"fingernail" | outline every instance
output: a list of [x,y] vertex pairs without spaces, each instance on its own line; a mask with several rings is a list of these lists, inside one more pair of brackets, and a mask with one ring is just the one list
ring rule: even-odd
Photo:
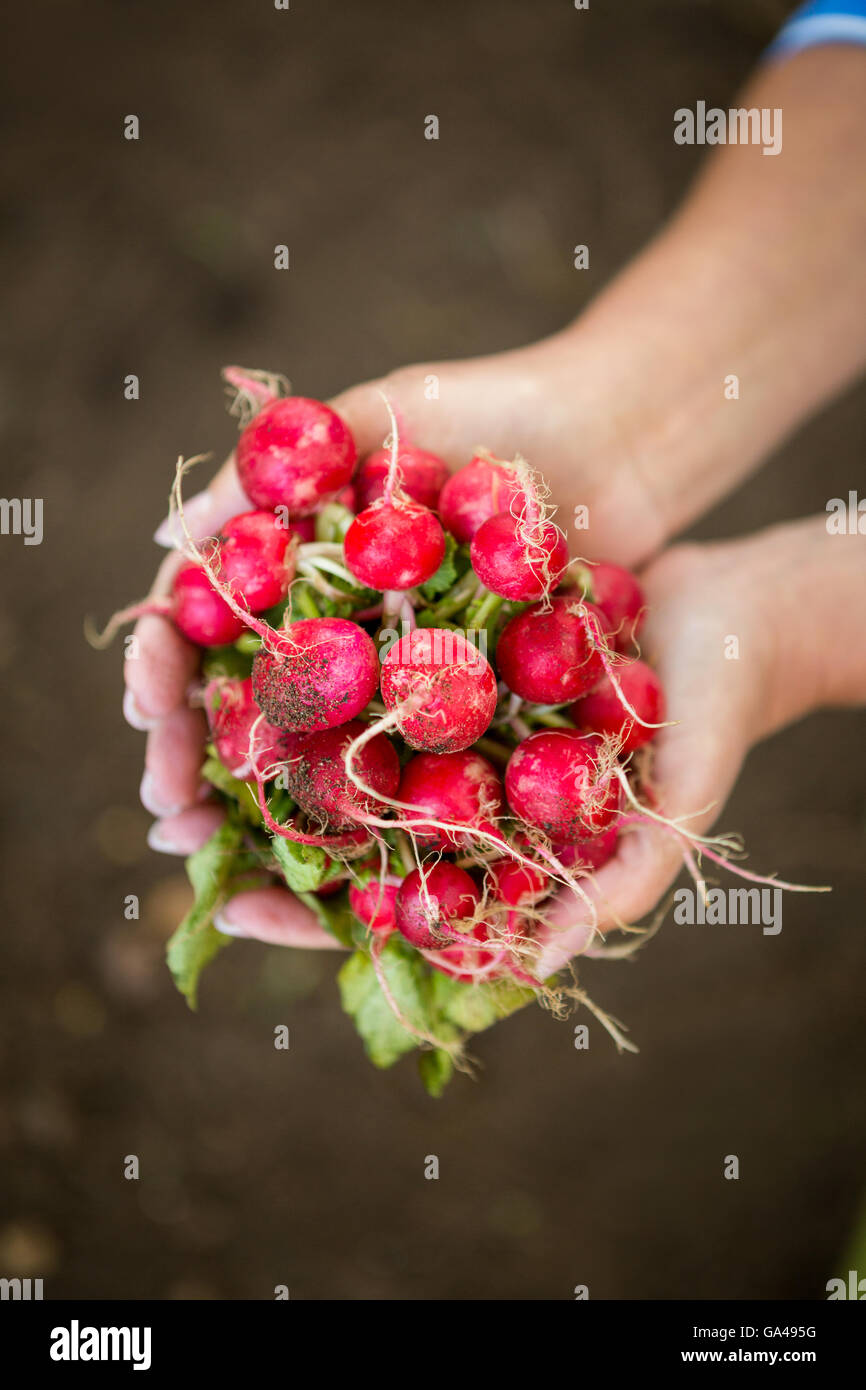
[[152,824],[147,834],[147,844],[154,851],[167,854],[176,855],[185,853],[181,846],[169,835],[165,833],[162,824],[159,820]]
[[237,938],[241,938],[246,936],[245,930],[236,925],[228,919],[228,915],[229,909],[227,908],[217,913],[213,920],[214,925],[219,932]]
[[161,800],[154,790],[154,780],[152,775],[149,771],[145,771],[140,786],[140,798],[145,808],[153,815],[158,818],[178,814],[183,807],[179,805],[171,805]]
[[[213,497],[208,489],[184,503],[184,517],[188,528],[197,540],[208,535],[213,511]],[[183,542],[183,529],[177,516],[172,514],[164,519],[155,532],[153,538],[156,543],[166,548],[178,548]]]
[[152,729],[158,723],[158,719],[145,716],[139,708],[132,691],[127,689],[124,696],[122,709],[125,720],[133,728],[139,731],[146,731]]

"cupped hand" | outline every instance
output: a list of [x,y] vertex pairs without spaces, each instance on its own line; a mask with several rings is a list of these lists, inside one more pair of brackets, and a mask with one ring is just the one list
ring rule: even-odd
[[[415,365],[349,390],[332,402],[353,430],[361,457],[379,447],[390,429],[384,395],[396,413],[402,437],[441,455],[455,469],[467,462],[480,445],[507,459],[521,452],[547,481],[563,505],[558,516],[566,532],[575,505],[589,507],[590,530],[572,533],[576,551],[629,564],[658,544],[663,533],[654,507],[628,460],[628,451],[618,445],[616,431],[625,409],[621,395],[619,413],[600,409],[598,390],[581,364],[587,355],[579,331],[572,329],[526,349],[474,360]],[[149,837],[152,848],[186,856],[205,842],[220,821],[220,809],[202,803],[207,794],[199,775],[207,735],[203,714],[189,708],[187,696],[197,668],[198,654],[166,619],[151,615],[139,620],[132,657],[126,661],[124,713],[130,725],[148,734],[141,798],[146,808],[157,818]],[[185,503],[185,520],[198,540],[216,533],[229,517],[249,508],[231,456],[205,490]],[[159,569],[153,594],[165,595],[180,559],[173,551]],[[165,521],[155,538],[170,547],[176,536]],[[292,900],[290,915],[309,925],[304,909]],[[233,904],[233,915],[244,915],[247,903]],[[604,468],[594,461],[605,456]]]

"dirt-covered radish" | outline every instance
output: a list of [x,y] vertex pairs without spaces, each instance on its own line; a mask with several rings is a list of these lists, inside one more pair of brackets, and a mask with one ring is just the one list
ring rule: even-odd
[[499,513],[510,512],[512,505],[523,497],[523,487],[515,472],[506,463],[478,454],[466,466],[455,473],[444,484],[439,497],[439,512],[444,526],[459,542],[470,543],[481,524]]
[[[466,827],[494,830],[503,812],[504,800],[500,775],[488,760],[473,750],[452,753],[417,753],[404,765],[398,795],[398,801],[414,806],[412,832],[422,846],[450,850],[465,846],[472,837]],[[433,820],[457,823],[463,828],[452,836],[448,831],[413,823],[419,811],[428,812]]]
[[506,796],[512,811],[526,823],[542,831],[554,841],[573,841],[590,838],[609,827],[618,815],[621,795],[620,784],[612,770],[612,759],[601,738],[569,729],[549,729],[533,733],[519,745],[510,758],[505,775]]
[[[397,469],[402,492],[410,499],[431,510],[436,510],[440,493],[449,476],[447,464],[434,453],[401,444],[397,452]],[[392,462],[392,449],[382,447],[362,461],[354,480],[356,511],[363,511],[385,495],[387,481]]]
[[449,629],[417,628],[403,637],[389,649],[382,663],[380,677],[382,698],[406,743],[413,749],[439,753],[458,752],[468,748],[484,734],[494,716],[497,700],[497,683],[493,670],[483,654],[460,634]]
[[342,725],[360,713],[376,693],[379,679],[379,665],[375,645],[363,628],[347,619],[324,617],[296,621],[270,638],[270,649],[263,647],[254,657],[252,674],[253,690],[258,706],[272,725],[285,730],[310,732]]
[[481,899],[480,891],[468,873],[444,859],[427,870],[413,870],[403,881],[396,897],[395,922],[398,929],[411,944],[422,949],[436,949],[452,943],[472,931],[474,913]]
[[598,563],[585,566],[584,570],[592,600],[605,616],[610,634],[611,645],[621,652],[629,652],[643,622],[646,607],[644,594],[639,582],[631,572],[623,567],[609,563]]
[[[297,736],[275,727],[262,718],[254,698],[251,678],[243,680],[221,677],[209,681],[204,692],[204,707],[213,743],[222,764],[240,781],[255,782],[257,770],[262,775],[291,756]],[[256,724],[254,740],[251,732]]]
[[518,516],[502,512],[482,523],[474,534],[471,547],[472,566],[484,586],[493,593],[512,601],[534,601],[540,599],[558,585],[568,564],[568,544],[565,536],[556,525],[539,517],[533,519],[525,510]]
[[235,516],[224,525],[216,543],[216,565],[219,580],[231,590],[235,598],[253,614],[258,614],[275,605],[285,597],[295,569],[293,538],[296,528],[284,524],[279,515],[266,510],[254,510]]
[[364,824],[366,815],[379,809],[376,795],[393,798],[400,781],[400,763],[394,747],[385,735],[378,734],[364,744],[355,761],[356,770],[373,795],[362,792],[348,776],[345,763],[345,753],[350,744],[364,732],[366,725],[355,719],[336,728],[330,728],[298,738],[293,754],[286,764],[286,790],[308,815],[334,831],[347,830]]
[[[568,712],[578,728],[608,736],[619,742],[623,753],[633,752],[646,744],[655,736],[657,729],[645,725],[661,724],[665,718],[665,699],[662,684],[655,671],[643,661],[637,659],[616,668],[616,680],[620,691],[619,695],[609,676],[605,675],[596,687],[572,706]],[[643,723],[637,723],[623,704],[622,695],[626,699]]]
[[501,678],[512,692],[531,703],[556,704],[575,700],[592,688],[604,673],[604,666],[586,616],[591,615],[603,631],[604,620],[598,609],[573,597],[554,597],[547,605],[537,605],[512,618],[505,626],[497,644],[496,659]]
[[248,424],[239,437],[236,453],[237,470],[244,492],[258,508],[273,509],[284,506],[292,516],[309,516],[324,502],[335,496],[350,482],[357,456],[354,438],[345,422],[329,407],[320,401],[297,396],[272,400]]
[[344,554],[347,567],[361,583],[374,590],[403,591],[426,582],[439,568],[445,556],[446,544],[444,532],[432,510],[415,502],[396,499],[391,502],[377,502],[360,513],[350,525],[344,540]]

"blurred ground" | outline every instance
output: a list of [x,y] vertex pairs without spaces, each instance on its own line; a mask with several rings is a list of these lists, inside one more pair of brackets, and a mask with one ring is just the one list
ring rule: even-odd
[[[821,1297],[853,1223],[864,1158],[862,988],[866,782],[862,715],[820,715],[757,750],[724,819],[744,833],[755,863],[798,881],[834,883],[832,898],[790,898],[778,938],[747,928],[666,928],[635,965],[588,964],[585,987],[633,1030],[642,1054],[621,1059],[594,1025],[589,1053],[574,1051],[571,1026],[529,1011],[480,1040],[481,1080],[457,1081],[439,1104],[424,1096],[410,1063],[377,1075],[337,1006],[333,959],[234,944],[206,977],[200,1016],[188,1015],[161,964],[162,940],[184,907],[181,866],[147,852],[137,793],[143,740],[120,719],[120,653],[92,654],[80,635],[84,612],[103,615],[147,587],[156,554],[148,538],[162,514],[176,454],[231,447],[216,372],[226,360],[273,366],[315,396],[409,360],[504,349],[559,327],[637,249],[675,204],[697,159],[670,140],[672,109],[699,97],[725,105],[789,6],[770,3],[618,3],[579,13],[562,3],[293,3],[289,14],[227,0],[179,6],[161,0],[18,9],[4,60],[2,240],[6,285],[0,393],[4,495],[45,497],[44,545],[1,540],[4,820],[0,1274],[45,1276],[47,1296],[268,1298],[284,1282],[294,1298],[567,1298],[580,1282],[596,1297]],[[698,532],[728,535],[817,509],[861,482],[866,402],[862,388],[819,418]],[[591,244],[592,270],[575,275],[569,253],[577,240]],[[444,136],[436,145],[420,138],[425,114],[439,114]],[[123,921],[126,894],[142,896],[142,923]],[[275,243],[291,246],[292,271],[273,272]],[[290,1024],[292,1051],[274,1052],[274,1024]],[[121,379],[139,373],[141,401],[124,402]],[[128,112],[142,118],[138,144],[120,138]],[[721,1179],[727,1153],[740,1155],[741,1181]],[[423,1181],[424,1157],[440,1156],[441,1180]],[[123,1180],[126,1154],[140,1156],[141,1180]]]

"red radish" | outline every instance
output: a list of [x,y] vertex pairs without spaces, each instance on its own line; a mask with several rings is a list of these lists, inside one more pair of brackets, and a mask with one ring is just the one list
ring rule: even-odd
[[403,881],[397,894],[395,910],[396,927],[414,946],[424,949],[436,949],[470,932],[472,928],[471,919],[480,900],[479,891],[469,874],[444,859],[427,871],[413,870]]
[[288,550],[294,528],[287,527],[272,511],[256,510],[237,515],[225,523],[217,540],[216,562],[219,580],[231,590],[235,598],[253,614],[264,612],[285,597],[295,570],[294,553]]
[[523,497],[523,486],[508,465],[483,456],[477,455],[463,468],[451,476],[443,486],[439,499],[439,511],[444,527],[461,543],[470,543],[481,524],[500,512],[509,512],[514,501]]
[[[286,765],[286,786],[291,796],[308,815],[321,821],[336,832],[365,824],[365,816],[379,807],[375,798],[361,791],[346,774],[345,753],[350,744],[365,731],[366,725],[354,719],[346,724],[299,737],[293,755]],[[355,756],[354,767],[361,779],[376,794],[392,799],[400,781],[400,766],[395,748],[384,735],[378,734],[364,744]]]
[[541,868],[536,868],[508,859],[502,859],[490,864],[487,869],[486,884],[490,896],[496,901],[511,907],[537,903],[552,892],[554,886],[549,877]]
[[[276,764],[284,762],[292,753],[297,736],[276,728],[263,719],[254,699],[251,679],[239,680],[227,678],[218,678],[209,682],[204,692],[204,706],[213,742],[220,760],[232,775],[243,781],[254,782],[256,778],[251,759],[252,750],[260,775]],[[257,720],[254,748],[251,750],[251,731]]]
[[349,905],[360,922],[375,934],[385,934],[395,929],[395,906],[400,880],[389,877],[383,883],[374,878],[362,886],[352,883],[349,888]]
[[619,836],[618,827],[614,825],[591,838],[571,843],[553,845],[553,852],[564,868],[580,867],[594,872],[602,867],[616,852]]
[[263,647],[254,657],[252,675],[255,700],[270,722],[281,729],[311,732],[341,725],[361,712],[376,692],[379,675],[378,657],[372,638],[357,624],[341,618],[302,619],[275,633],[271,642],[272,650]]
[[[172,596],[165,607],[166,615],[171,617],[179,631],[191,642],[202,647],[227,645],[235,642],[246,627],[215,590],[203,569],[195,562],[186,562],[177,572],[172,583]],[[153,611],[160,611],[159,604],[153,604]]]
[[592,644],[585,615],[587,609],[604,627],[604,620],[597,609],[574,598],[555,597],[547,608],[538,605],[514,617],[504,628],[497,643],[496,660],[500,675],[510,690],[526,701],[543,704],[556,704],[576,699],[593,687],[604,673],[603,662]]
[[425,582],[436,572],[444,558],[446,546],[444,532],[433,512],[415,502],[377,503],[361,512],[350,525],[343,542],[346,565],[361,583],[374,590],[405,590]]
[[[398,794],[398,800],[429,813],[433,820],[492,830],[503,811],[503,791],[500,777],[491,763],[473,750],[450,753],[418,753],[404,766]],[[453,835],[432,826],[412,825],[412,832],[422,844],[441,849],[462,847],[469,835],[465,829]],[[417,810],[404,813],[413,820],[418,814]]]
[[[420,449],[401,445],[398,449],[397,464],[401,488],[408,498],[432,510],[436,510],[441,489],[450,475],[446,463],[436,455]],[[382,448],[369,455],[361,464],[355,478],[356,510],[363,511],[384,496],[392,459],[392,449]]]
[[483,735],[494,715],[497,701],[497,683],[492,669],[483,654],[460,634],[447,629],[416,628],[390,647],[382,663],[380,675],[382,698],[387,708],[395,714],[398,728],[408,746],[422,751],[449,753],[466,749]]
[[476,574],[488,590],[511,601],[532,601],[540,599],[558,585],[568,564],[568,545],[565,535],[551,522],[529,520],[527,516],[516,517],[508,513],[500,513],[481,524],[475,533],[471,548],[471,561]]
[[554,841],[588,839],[611,825],[618,813],[620,801],[620,784],[607,765],[603,742],[596,735],[584,735],[569,729],[552,729],[533,733],[519,745],[509,760],[505,775],[506,792],[511,809],[525,822],[541,830]]
[[314,890],[316,896],[320,898],[328,898],[335,895],[341,891],[344,886],[344,881],[341,879],[335,879],[322,884],[319,888]]
[[[622,741],[620,751],[625,754],[635,751],[649,742],[658,731],[654,728],[647,728],[635,721],[624,706],[609,676],[605,675],[596,687],[572,706],[569,713],[578,728],[609,736]],[[665,699],[662,684],[654,670],[641,660],[637,659],[616,669],[616,679],[625,698],[640,718],[650,724],[661,724],[665,717]]]
[[631,572],[620,566],[608,563],[600,563],[586,566],[594,604],[605,614],[611,635],[611,643],[619,651],[628,652],[642,624],[645,613],[645,598],[639,582]]
[[241,433],[236,450],[237,471],[244,490],[257,507],[273,509],[282,505],[294,516],[310,515],[350,482],[356,458],[356,446],[348,426],[331,408],[319,401],[297,396],[273,400],[259,412]]

